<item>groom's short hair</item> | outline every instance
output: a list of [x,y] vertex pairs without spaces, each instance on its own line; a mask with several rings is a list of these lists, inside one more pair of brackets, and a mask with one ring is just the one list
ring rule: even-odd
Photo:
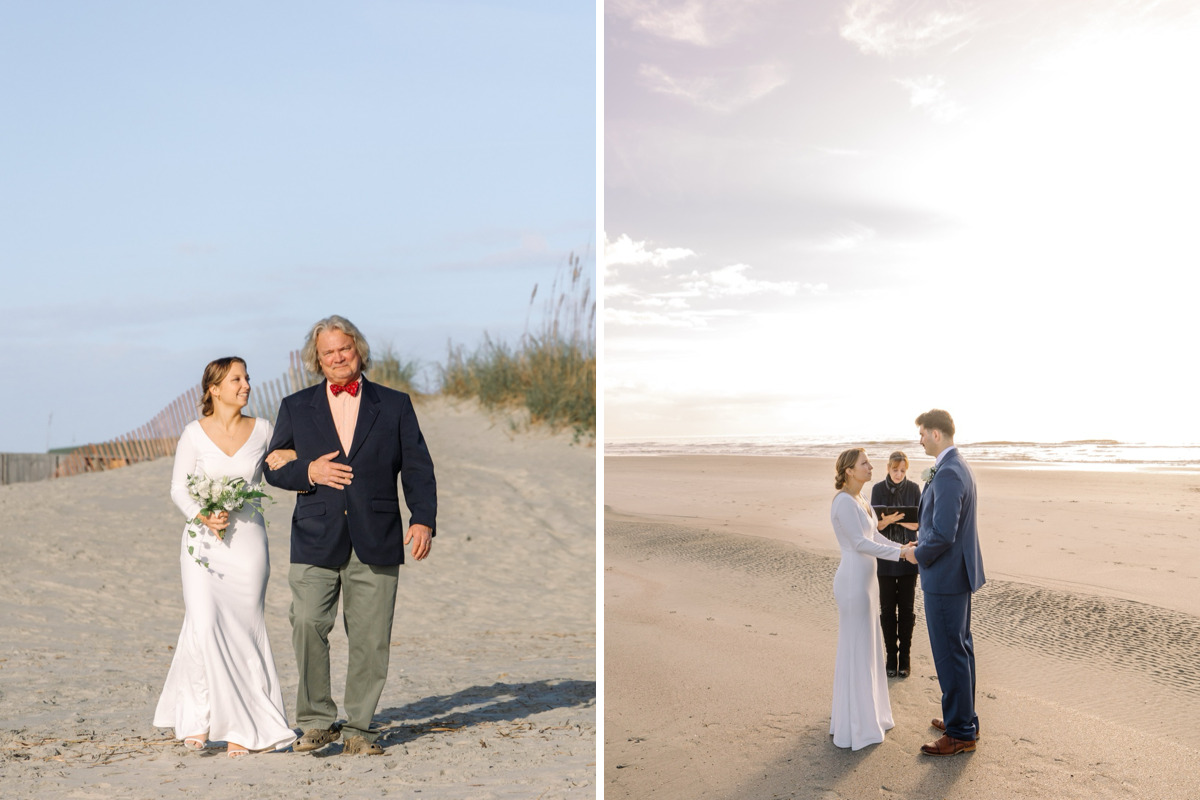
[[917,425],[926,429],[935,430],[939,430],[948,437],[952,439],[955,433],[955,426],[950,414],[944,410],[938,409],[933,409],[919,415],[915,421]]

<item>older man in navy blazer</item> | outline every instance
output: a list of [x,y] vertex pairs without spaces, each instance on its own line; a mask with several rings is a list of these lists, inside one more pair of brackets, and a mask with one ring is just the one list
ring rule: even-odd
[[949,756],[975,750],[980,727],[974,704],[976,679],[974,652],[970,624],[972,595],[985,581],[976,522],[976,490],[974,476],[954,445],[955,426],[949,413],[936,408],[916,418],[924,451],[936,459],[920,500],[918,545],[908,558],[919,566],[929,638],[942,695],[943,718],[932,720],[932,726],[944,732],[940,738],[921,747],[923,753],[934,756]]
[[[296,459],[265,475],[271,485],[298,492],[292,521],[290,583],[293,599],[290,614],[299,674],[296,719],[304,733],[294,746],[296,751],[318,750],[346,733],[345,754],[382,754],[371,725],[387,676],[399,566],[404,561],[404,545],[412,544],[412,557],[419,561],[429,554],[435,529],[437,501],[433,465],[408,395],[370,382],[362,374],[370,364],[370,350],[360,331],[344,317],[331,316],[313,325],[301,356],[309,371],[322,373],[326,380],[282,399],[270,450],[296,450]],[[328,637],[336,618],[340,594],[349,649],[345,696],[346,724],[336,728],[337,706],[331,694]],[[405,532],[399,505],[398,478],[412,519]]]

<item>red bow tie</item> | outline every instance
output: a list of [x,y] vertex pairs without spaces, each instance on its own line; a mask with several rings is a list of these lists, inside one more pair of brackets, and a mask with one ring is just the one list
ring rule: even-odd
[[359,380],[356,380],[344,386],[340,385],[330,384],[329,388],[331,393],[335,396],[339,395],[343,391],[347,392],[351,397],[355,397],[358,392],[360,384]]

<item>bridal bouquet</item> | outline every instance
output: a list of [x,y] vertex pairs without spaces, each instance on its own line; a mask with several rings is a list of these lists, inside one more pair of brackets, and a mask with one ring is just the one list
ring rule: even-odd
[[[240,477],[225,477],[212,478],[201,473],[187,475],[187,483],[189,496],[201,505],[199,515],[208,516],[221,511],[232,513],[241,509],[247,504],[262,513],[262,498],[272,499],[265,493],[263,483],[253,484]],[[193,538],[198,536],[202,524],[198,518],[188,522],[188,535]],[[195,557],[193,545],[188,545],[188,552],[199,565],[206,566],[200,559]],[[212,531],[220,539],[224,539],[225,531]]]

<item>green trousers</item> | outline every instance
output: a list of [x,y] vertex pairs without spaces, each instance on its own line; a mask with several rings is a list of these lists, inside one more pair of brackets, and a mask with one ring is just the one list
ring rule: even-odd
[[366,566],[352,553],[349,560],[338,569],[301,564],[291,564],[288,575],[293,599],[289,615],[299,675],[296,709],[297,724],[303,730],[331,727],[338,718],[336,702],[332,699],[328,636],[335,622],[340,594],[343,607],[343,621],[348,641],[348,667],[344,699],[347,722],[342,729],[344,737],[359,735],[372,743],[379,735],[370,727],[388,674],[391,636],[398,579],[398,566]]

